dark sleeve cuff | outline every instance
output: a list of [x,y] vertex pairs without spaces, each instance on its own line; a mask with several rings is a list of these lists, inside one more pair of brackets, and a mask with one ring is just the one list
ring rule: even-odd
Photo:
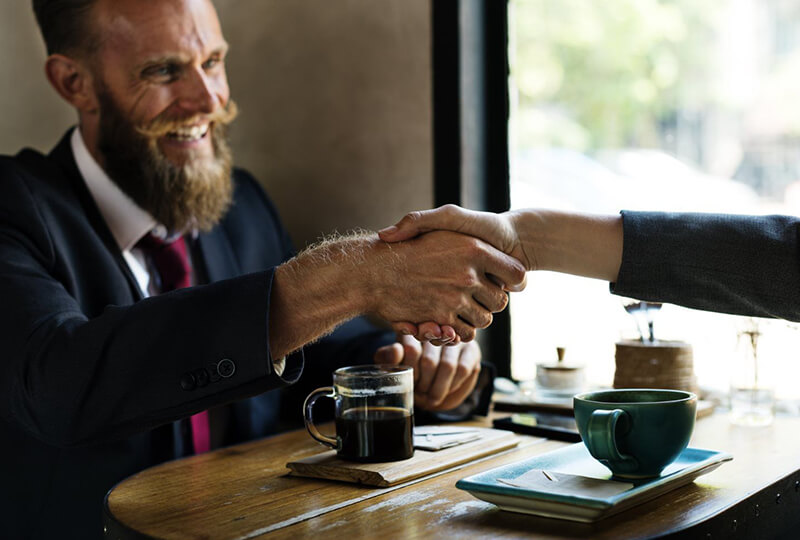
[[289,385],[295,383],[302,375],[304,363],[304,353],[302,348],[286,356],[283,360],[284,365],[282,370],[279,374],[275,368],[275,360],[272,356],[270,346],[269,322],[271,301],[272,285],[273,287],[275,269],[274,268],[267,272],[267,296],[265,320],[266,328],[267,374],[276,376],[285,384]]

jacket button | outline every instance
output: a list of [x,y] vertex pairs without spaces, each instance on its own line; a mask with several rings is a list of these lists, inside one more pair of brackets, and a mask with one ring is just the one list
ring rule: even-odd
[[195,376],[191,373],[185,373],[180,380],[180,384],[183,390],[187,391],[191,391],[195,389],[196,385],[196,381]]
[[194,371],[194,375],[197,383],[197,386],[201,387],[205,387],[209,382],[209,375],[205,368],[200,368]]
[[212,383],[218,382],[221,378],[218,372],[217,367],[217,362],[209,362],[204,370],[208,374],[209,382]]
[[234,374],[235,370],[235,365],[233,361],[229,359],[222,359],[217,365],[217,371],[220,376],[224,378],[229,378]]

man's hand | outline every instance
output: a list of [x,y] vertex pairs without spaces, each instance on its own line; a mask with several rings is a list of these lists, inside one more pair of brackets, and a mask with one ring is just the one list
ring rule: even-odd
[[436,231],[405,241],[390,244],[380,240],[376,234],[360,233],[329,239],[311,247],[275,270],[271,285],[269,320],[270,355],[279,358],[324,335],[343,322],[359,315],[370,314],[391,322],[409,321],[415,332],[417,322],[435,321],[437,332],[450,332],[451,342],[457,338],[465,343],[475,338],[476,328],[484,328],[492,323],[492,314],[505,308],[508,301],[506,290],[518,290],[525,279],[525,269],[519,261],[477,238],[447,231]]
[[391,322],[402,321],[420,322],[433,321],[440,325],[451,327],[463,342],[474,339],[476,329],[488,327],[492,321],[492,313],[500,311],[506,307],[508,300],[506,291],[520,289],[525,278],[525,268],[518,260],[473,237],[444,231],[435,231],[407,241],[389,244],[378,241],[365,254],[365,262],[354,270],[364,274],[368,282],[367,312]]
[[[532,269],[532,261],[525,252],[517,231],[513,213],[497,214],[467,210],[455,205],[446,205],[436,209],[409,213],[395,225],[379,231],[380,239],[389,242],[399,242],[430,231],[439,230],[449,230],[480,238],[500,250],[522,262],[527,270]],[[413,335],[421,341],[429,341],[437,345],[456,344],[461,341],[454,328],[431,321],[416,325],[409,322],[397,321],[391,325],[396,332],[407,335]],[[507,289],[515,292],[525,289],[525,279],[514,288]]]
[[473,342],[446,347],[435,346],[430,343],[420,343],[409,336],[401,336],[397,343],[379,349],[375,354],[375,363],[410,366],[414,368],[415,391],[414,396],[415,407],[431,411],[445,411],[457,407],[471,394],[477,382],[480,371],[481,352],[477,344]]

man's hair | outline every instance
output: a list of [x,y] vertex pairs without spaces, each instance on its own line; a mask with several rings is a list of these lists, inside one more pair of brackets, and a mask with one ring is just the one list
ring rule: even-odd
[[97,34],[91,28],[88,14],[97,0],[33,0],[33,8],[37,22],[45,42],[48,55],[56,53],[66,54],[70,53],[89,52],[97,46]]

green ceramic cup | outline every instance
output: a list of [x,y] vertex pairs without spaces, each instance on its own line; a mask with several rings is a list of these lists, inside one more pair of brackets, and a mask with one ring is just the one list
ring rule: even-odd
[[694,428],[697,402],[696,395],[686,391],[654,389],[615,389],[578,394],[573,398],[575,419],[584,443],[592,455],[610,470],[615,476],[627,478],[645,478],[659,476],[664,468],[675,460],[687,446]]

